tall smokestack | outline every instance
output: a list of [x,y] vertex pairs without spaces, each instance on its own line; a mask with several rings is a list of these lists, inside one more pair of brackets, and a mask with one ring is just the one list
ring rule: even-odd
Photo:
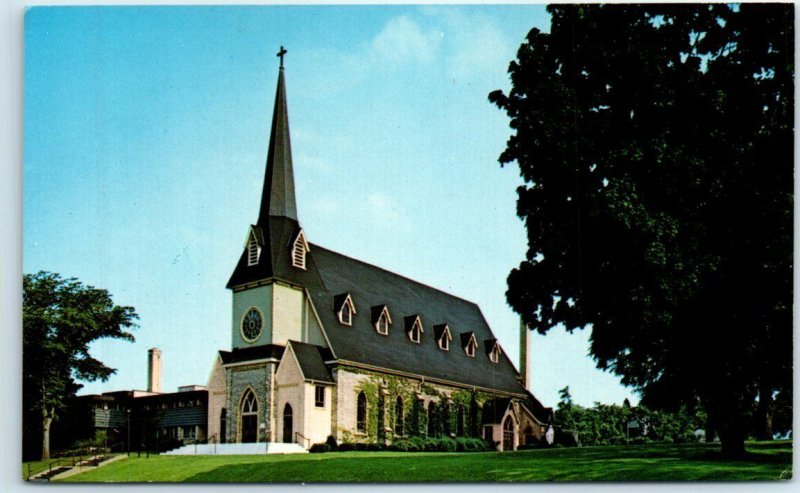
[[530,331],[526,325],[520,316],[520,356],[519,369],[522,379],[522,384],[526,389],[530,390],[531,381],[530,378],[530,368],[529,351]]
[[147,391],[150,392],[161,393],[162,362],[161,355],[161,350],[157,348],[148,349],[148,380]]

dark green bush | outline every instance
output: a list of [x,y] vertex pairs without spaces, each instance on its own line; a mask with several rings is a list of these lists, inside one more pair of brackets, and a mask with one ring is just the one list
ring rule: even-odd
[[325,443],[328,445],[330,450],[334,451],[338,450],[338,444],[335,438],[331,435],[330,434],[327,438]]
[[343,452],[356,450],[356,444],[347,442],[343,442],[338,445],[338,451]]
[[325,443],[316,443],[311,446],[309,450],[310,453],[322,453],[329,452],[331,449],[329,445]]
[[439,451],[439,439],[433,438],[427,438],[423,440],[423,450],[427,452],[434,452]]

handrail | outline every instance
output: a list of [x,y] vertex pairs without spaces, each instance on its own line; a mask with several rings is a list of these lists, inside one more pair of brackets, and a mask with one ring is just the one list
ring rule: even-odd
[[[213,443],[216,445],[217,441],[217,433],[203,439],[194,439],[186,445],[194,445],[194,450],[196,455],[197,449],[197,444],[204,444]],[[216,447],[215,448],[215,454],[216,452]]]
[[300,432],[295,432],[295,439],[297,444],[297,436],[298,436],[302,437],[305,441],[304,449],[305,448],[309,448],[310,446],[310,442],[311,440]]

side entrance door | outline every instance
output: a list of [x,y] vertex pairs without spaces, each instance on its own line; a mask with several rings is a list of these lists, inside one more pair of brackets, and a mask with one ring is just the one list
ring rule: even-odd
[[292,432],[293,434],[293,423],[292,408],[289,403],[286,403],[284,408],[283,417],[283,443],[292,443],[293,441]]

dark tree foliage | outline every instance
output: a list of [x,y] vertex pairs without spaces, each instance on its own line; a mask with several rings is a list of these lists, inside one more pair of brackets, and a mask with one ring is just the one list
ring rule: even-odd
[[526,223],[529,245],[525,260],[509,274],[507,300],[529,326],[543,334],[560,323],[569,331],[591,326],[591,350],[599,368],[611,370],[642,394],[645,405],[662,408],[702,402],[728,453],[742,453],[757,401],[766,410],[775,392],[791,387],[792,343],[793,115],[794,8],[791,4],[685,5],[558,5],[547,7],[553,19],[550,34],[532,29],[509,68],[513,87],[508,95],[495,90],[488,98],[511,117],[512,134],[499,162],[517,162],[525,184],[518,189],[518,214]]
[[89,345],[100,338],[114,338],[134,341],[134,336],[125,330],[134,328],[137,315],[132,307],[114,305],[108,291],[84,285],[74,278],[62,279],[58,274],[41,271],[34,275],[26,274],[23,280],[23,430],[26,435],[35,435],[40,439],[42,460],[49,458],[49,433],[52,422],[64,408],[66,401],[83,386],[75,380],[93,381],[99,379],[104,381],[116,371],[89,355]]

